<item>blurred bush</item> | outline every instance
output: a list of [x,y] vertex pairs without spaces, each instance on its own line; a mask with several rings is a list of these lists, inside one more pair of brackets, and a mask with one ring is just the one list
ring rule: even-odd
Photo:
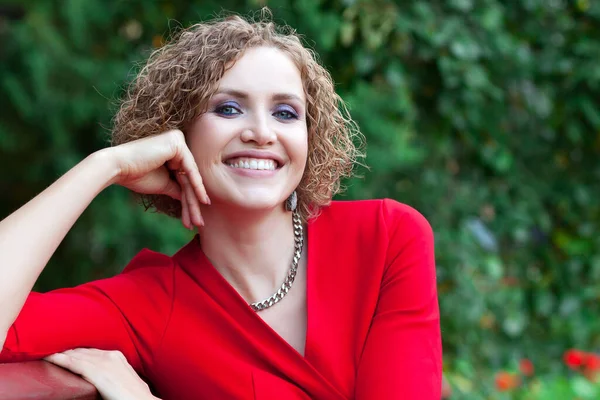
[[[91,152],[105,146],[115,101],[151,49],[160,46],[173,30],[210,17],[223,9],[246,13],[268,4],[278,21],[293,25],[319,54],[367,138],[369,171],[360,171],[365,178],[350,180],[346,198],[391,197],[415,206],[429,219],[436,233],[439,287],[446,369],[455,388],[453,398],[478,399],[496,393],[493,372],[527,356],[542,373],[560,373],[560,358],[566,348],[600,349],[600,101],[600,3],[587,0],[526,0],[511,3],[498,0],[395,1],[371,0],[122,1],[110,0],[33,0],[23,6],[16,2],[0,8],[0,31],[0,169],[0,214],[6,216]],[[172,253],[192,236],[177,223],[157,214],[145,213],[125,190],[110,187],[93,203],[73,229],[38,283],[40,291],[115,274],[142,246]]]

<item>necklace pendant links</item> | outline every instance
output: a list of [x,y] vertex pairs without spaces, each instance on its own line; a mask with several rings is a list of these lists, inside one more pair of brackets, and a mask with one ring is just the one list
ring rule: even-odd
[[270,297],[262,301],[251,303],[250,306],[255,312],[261,311],[272,306],[277,303],[285,297],[291,288],[296,276],[298,265],[302,252],[304,239],[303,234],[303,229],[300,217],[298,211],[294,209],[293,213],[294,237],[294,254],[290,269],[286,278],[279,289]]

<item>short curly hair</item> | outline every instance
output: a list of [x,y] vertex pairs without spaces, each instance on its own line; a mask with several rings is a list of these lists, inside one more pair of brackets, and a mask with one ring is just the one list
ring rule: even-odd
[[[320,65],[314,52],[302,45],[300,38],[292,28],[274,24],[269,10],[264,10],[259,20],[245,19],[236,14],[196,24],[178,33],[167,44],[153,52],[145,65],[130,85],[115,116],[111,143],[116,145],[175,129],[186,132],[185,128],[206,110],[208,101],[218,88],[218,82],[224,74],[247,49],[262,46],[274,47],[286,53],[299,69],[304,88],[307,104],[308,154],[306,168],[297,190],[299,211],[303,221],[315,217],[322,206],[329,204],[334,194],[340,191],[342,178],[351,176],[358,158],[362,157],[361,148],[364,139],[342,100],[335,91],[332,79],[327,70]],[[145,206],[174,217],[181,217],[181,202],[164,195],[140,195]]]

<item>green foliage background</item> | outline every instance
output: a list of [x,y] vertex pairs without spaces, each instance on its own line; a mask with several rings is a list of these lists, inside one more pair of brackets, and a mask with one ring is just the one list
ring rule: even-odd
[[[7,216],[88,154],[105,146],[116,101],[144,58],[174,29],[209,18],[224,9],[246,14],[268,4],[278,22],[287,22],[305,36],[306,43],[317,51],[366,136],[369,171],[360,171],[365,178],[352,180],[344,198],[391,197],[416,207],[429,219],[436,233],[439,289],[447,376],[453,377],[454,398],[477,399],[494,397],[492,372],[511,365],[521,357],[531,358],[540,371],[551,374],[561,370],[560,357],[566,348],[600,349],[600,51],[600,3],[590,0],[526,0],[507,2],[496,0],[396,1],[372,0],[225,0],[218,1],[32,0],[28,2],[2,2],[0,10],[22,9],[22,15],[0,17],[0,216]],[[100,195],[79,220],[38,282],[39,291],[116,274],[142,246],[172,253],[192,236],[178,222],[143,210],[124,189],[112,186]]]

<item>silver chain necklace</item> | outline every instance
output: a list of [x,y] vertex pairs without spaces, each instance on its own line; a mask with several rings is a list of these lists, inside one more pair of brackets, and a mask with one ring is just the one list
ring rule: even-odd
[[256,312],[261,311],[272,306],[277,303],[285,297],[291,288],[296,276],[297,270],[303,247],[303,229],[298,211],[294,210],[293,213],[294,241],[295,250],[291,266],[287,276],[278,291],[268,298],[262,301],[256,302],[250,304],[251,308]]

